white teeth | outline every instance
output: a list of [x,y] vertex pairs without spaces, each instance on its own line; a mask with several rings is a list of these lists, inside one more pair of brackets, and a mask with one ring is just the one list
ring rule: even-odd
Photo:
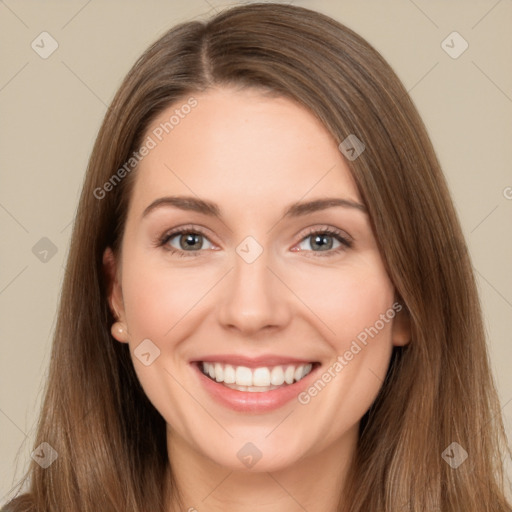
[[297,367],[294,374],[294,377],[296,381],[300,380],[302,377],[303,372],[304,368],[303,364],[302,366]]
[[295,366],[293,365],[269,367],[260,367],[252,369],[244,366],[233,366],[217,362],[213,363],[203,362],[202,367],[203,373],[210,376],[210,378],[218,382],[222,382],[228,387],[242,391],[251,391],[258,392],[272,390],[285,384],[289,385],[300,380],[310,373],[312,369],[312,364],[301,365]]
[[236,384],[244,386],[252,386],[253,382],[252,381],[252,372],[249,367],[237,366],[235,372]]
[[263,367],[261,368],[256,368],[253,372],[252,376],[253,386],[270,386],[270,373],[269,368]]
[[235,389],[239,391],[260,392],[264,392],[279,388],[281,386],[261,386],[263,387],[255,386],[239,386],[235,384],[227,384],[229,385],[224,384],[228,387],[232,389]]
[[236,376],[234,367],[230,365],[225,365],[224,368],[224,383],[227,384],[234,384],[236,380]]
[[292,384],[294,380],[295,371],[295,367],[293,366],[288,366],[285,371],[284,376],[285,382],[288,384]]
[[271,382],[272,385],[282,385],[284,382],[284,374],[282,366],[277,366],[272,369],[272,370],[270,374]]
[[217,382],[222,382],[224,379],[224,373],[222,365],[219,363],[215,363],[215,378]]

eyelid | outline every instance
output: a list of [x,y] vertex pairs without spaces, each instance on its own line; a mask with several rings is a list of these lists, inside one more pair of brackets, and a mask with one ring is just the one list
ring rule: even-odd
[[330,225],[314,225],[307,228],[299,234],[300,237],[299,242],[300,242],[305,238],[313,234],[320,233],[327,233],[331,235],[336,235],[345,241],[349,244],[352,245],[354,241],[353,237],[345,231]]
[[210,236],[207,232],[208,230],[200,225],[188,224],[167,230],[161,235],[157,236],[153,243],[154,246],[164,248],[170,252],[183,253],[194,255],[198,255],[201,251],[183,251],[170,247],[165,247],[168,241],[178,235],[185,233],[195,233],[200,234],[206,238],[213,246],[217,246],[217,244],[210,240]]
[[184,225],[164,231],[164,233],[156,237],[155,242],[161,242],[165,239],[184,232],[191,232],[201,234],[209,238],[210,236],[207,229],[200,225],[190,224],[186,224],[188,225]]

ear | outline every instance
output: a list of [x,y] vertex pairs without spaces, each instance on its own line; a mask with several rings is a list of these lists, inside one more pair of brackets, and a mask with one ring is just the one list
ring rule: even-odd
[[106,281],[107,295],[110,309],[116,321],[111,331],[114,338],[121,342],[128,342],[128,336],[120,279],[120,266],[111,248],[108,246],[103,255],[103,270]]
[[394,311],[396,312],[392,326],[392,341],[394,346],[406,346],[411,340],[411,325],[410,314],[407,308],[403,303],[403,301],[396,301],[393,306]]

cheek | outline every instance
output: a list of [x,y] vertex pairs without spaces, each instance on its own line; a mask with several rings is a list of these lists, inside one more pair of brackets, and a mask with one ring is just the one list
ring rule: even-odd
[[[392,351],[392,325],[395,313],[393,306],[394,288],[379,258],[374,256],[352,265],[341,266],[328,272],[321,268],[317,268],[310,272],[296,275],[297,292],[317,319],[310,315],[311,322],[315,321],[329,346],[331,355],[317,384],[299,402],[304,404],[314,401],[315,414],[330,416],[329,421],[338,421],[347,427],[352,420],[362,417],[375,398],[385,377]],[[337,403],[337,407],[321,409],[326,402]],[[316,401],[315,397],[321,394],[323,398]]]
[[[378,329],[389,337],[391,323],[387,321],[383,327],[380,320],[381,315],[385,315],[393,306],[394,288],[379,259],[375,258],[357,264],[347,265],[328,269],[319,267],[310,269],[306,272],[295,272],[293,277],[290,273],[289,278],[295,292],[311,312],[324,326],[322,330],[326,338],[339,354],[344,352],[352,340],[379,321]],[[394,316],[393,311],[389,312]]]
[[143,255],[139,257],[135,254],[123,269],[123,292],[124,304],[130,333],[132,337],[153,337],[158,340],[166,337],[170,330],[188,314],[212,286],[214,276],[207,275],[192,268],[174,268]]
[[314,418],[315,424],[326,426],[322,432],[322,445],[327,446],[359,421],[368,410],[375,399],[384,381],[392,352],[392,324],[395,313],[393,306],[394,289],[385,274],[372,274],[372,279],[366,280],[356,279],[352,273],[350,277],[343,276],[325,283],[325,294],[316,294],[315,312],[329,328],[325,333],[325,340],[330,346],[330,357],[315,381],[298,396],[298,401],[309,418]]
[[[130,256],[123,264],[123,279],[122,284],[124,304],[128,329],[130,335],[129,344],[135,371],[148,398],[169,424],[178,425],[184,424],[183,410],[190,402],[189,397],[180,384],[187,378],[179,364],[181,357],[179,342],[191,328],[190,321],[194,316],[198,302],[211,286],[207,276],[189,269],[172,267],[146,253],[131,249]],[[138,360],[137,350],[142,341],[148,339],[159,349],[159,356],[147,367]]]
[[382,278],[363,282],[349,282],[344,289],[344,293],[340,293],[337,314],[332,311],[333,317],[334,329],[336,333],[335,338],[337,353],[341,353],[349,349],[355,339],[364,343],[371,332],[372,337],[383,341],[390,340],[392,313],[393,289],[388,280]]

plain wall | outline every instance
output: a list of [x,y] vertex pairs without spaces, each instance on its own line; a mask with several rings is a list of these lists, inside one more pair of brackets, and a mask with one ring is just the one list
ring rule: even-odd
[[[1,351],[0,368],[0,504],[4,503],[29,461],[49,360],[57,306],[77,200],[92,145],[106,109],[126,72],[147,46],[175,24],[195,18],[202,19],[230,4],[211,0],[50,2],[9,0],[0,4],[0,117],[0,222],[3,247],[0,268]],[[358,32],[380,51],[401,78],[424,119],[446,175],[466,235],[480,289],[489,337],[489,348],[509,436],[512,436],[512,373],[509,366],[512,353],[512,30],[512,1],[377,0],[297,1],[291,3],[325,12]],[[44,60],[30,46],[44,30],[58,42],[58,49]],[[445,53],[441,43],[456,30],[470,46],[456,59]],[[462,39],[447,39],[453,53],[461,49]]]

